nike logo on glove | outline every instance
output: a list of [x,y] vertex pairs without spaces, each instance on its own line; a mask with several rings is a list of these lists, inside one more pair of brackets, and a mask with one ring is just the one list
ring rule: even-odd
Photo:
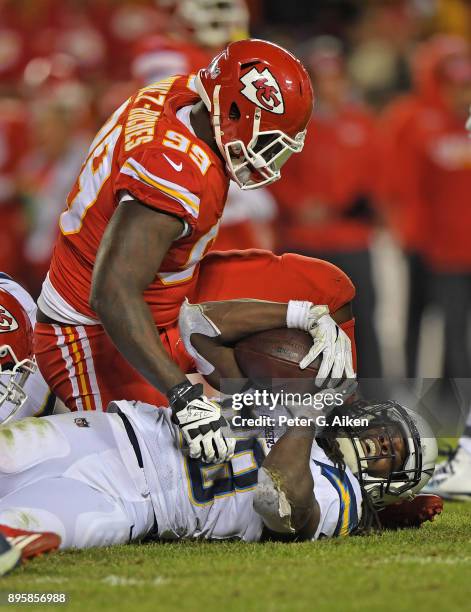
[[181,172],[182,170],[183,165],[181,161],[179,164],[177,164],[173,161],[165,154],[163,154],[163,156],[168,162],[177,172]]

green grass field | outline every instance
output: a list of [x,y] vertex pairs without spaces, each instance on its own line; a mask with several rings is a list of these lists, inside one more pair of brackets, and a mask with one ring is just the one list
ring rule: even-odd
[[471,505],[448,503],[441,517],[418,530],[406,530],[378,535],[299,544],[243,544],[238,542],[158,544],[123,546],[106,549],[60,553],[35,560],[1,580],[2,596],[7,592],[68,592],[69,602],[64,606],[50,605],[8,606],[15,609],[58,609],[94,611],[120,610],[144,612],[160,610],[220,612],[262,610],[364,611],[375,610],[445,611],[469,609],[471,598]]

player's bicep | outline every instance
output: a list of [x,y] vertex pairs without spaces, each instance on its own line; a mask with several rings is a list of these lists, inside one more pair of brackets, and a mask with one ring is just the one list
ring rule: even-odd
[[165,213],[161,213],[135,200],[119,204],[104,234],[98,250],[93,273],[91,300],[92,304],[105,291],[108,297],[120,289],[127,291],[134,289],[142,292],[152,281],[173,241],[180,236],[183,228],[182,220]]

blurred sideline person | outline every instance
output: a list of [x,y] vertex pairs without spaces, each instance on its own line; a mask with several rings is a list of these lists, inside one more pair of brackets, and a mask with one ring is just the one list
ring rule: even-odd
[[[223,3],[216,0],[185,0],[165,5],[172,11],[171,24],[168,35],[158,34],[145,37],[137,43],[131,69],[132,75],[141,87],[177,74],[195,73],[204,66],[208,65],[214,55],[230,42],[248,38],[249,22],[249,14],[243,0],[227,0]],[[270,192],[262,187],[255,193],[241,190],[235,183],[231,182],[218,234],[213,245],[214,250],[221,250],[258,248],[273,249],[273,235],[271,224],[276,214],[276,203]]]
[[376,136],[374,119],[367,109],[353,100],[352,87],[348,80],[341,43],[330,36],[313,40],[304,50],[306,65],[313,79],[317,100],[303,153],[287,167],[283,182],[271,187],[280,207],[278,251],[292,251],[327,260],[343,269],[352,280],[357,290],[354,306],[356,318],[356,341],[359,355],[358,374],[360,378],[380,378],[382,371],[377,336],[374,324],[375,297],[369,248],[373,232],[374,213],[373,202],[376,160]]
[[471,188],[471,146],[466,137],[464,125],[471,92],[471,65],[469,45],[460,37],[438,36],[422,44],[417,53],[414,62],[415,91],[392,104],[383,117],[382,124],[383,159],[382,186],[390,228],[407,254],[409,272],[409,298],[406,337],[407,376],[414,377],[417,371],[417,351],[422,313],[427,304],[434,302],[442,312],[445,323],[445,352],[444,375],[451,377],[468,377],[471,366],[471,360],[467,344],[468,314],[471,304],[471,257],[468,242],[468,229],[471,223],[469,204],[469,195]]
[[[471,404],[468,388],[468,392],[465,396],[465,400],[469,406],[469,410],[464,432],[461,437],[457,448],[448,460],[443,463],[438,465],[431,481],[428,486],[428,490],[432,493],[436,493],[447,499],[454,499],[464,501],[471,501]],[[468,132],[468,143],[471,143],[471,107],[469,108],[470,113],[466,125]],[[466,390],[469,386],[469,373],[465,380],[454,381],[461,387]]]
[[26,417],[48,415],[53,413],[58,405],[56,398],[50,391],[34,361],[33,350],[33,329],[36,319],[36,304],[28,293],[10,277],[4,273],[0,273],[0,424]]
[[[20,185],[22,196],[26,202],[31,225],[25,245],[25,257],[28,273],[27,286],[36,299],[39,295],[42,282],[48,270],[54,245],[58,234],[57,219],[63,209],[63,203],[80,168],[90,140],[88,128],[90,107],[89,91],[75,78],[72,67],[68,70],[62,66],[67,63],[67,58],[54,56],[50,58],[43,58],[41,66],[47,76],[31,88],[32,100],[30,104],[32,133],[31,142],[31,149],[22,162],[20,170],[21,181]],[[31,74],[29,63],[24,73]]]
[[[210,425],[218,449],[213,459],[222,461],[233,453],[220,432],[224,421],[216,404],[207,401],[200,386],[190,384],[181,368],[172,360],[169,334],[176,334],[179,308],[185,296],[191,299],[198,282],[199,264],[216,236],[231,178],[243,189],[255,189],[281,178],[280,169],[292,153],[301,151],[312,108],[313,94],[309,77],[301,63],[282,47],[263,41],[247,40],[232,43],[197,75],[175,76],[142,89],[117,109],[96,136],[82,170],[68,198],[67,208],[60,217],[60,232],[39,300],[34,350],[40,368],[52,390],[72,409],[102,410],[107,406],[106,394],[112,391],[117,397],[163,405],[166,395],[187,440],[203,435],[199,427]],[[350,353],[341,331],[326,342],[331,353],[340,344]],[[98,367],[96,357],[106,346],[106,358]]]
[[[428,480],[436,462],[436,440],[424,419],[394,402],[376,403],[356,402],[342,406],[342,413],[363,420],[363,427],[336,425],[330,435],[320,435],[319,429],[307,420],[319,413],[311,407],[280,407],[280,415],[307,419],[281,434],[270,425],[255,436],[237,438],[233,458],[219,466],[208,466],[190,455],[169,412],[141,402],[115,401],[108,408],[108,413],[66,414],[4,426],[0,438],[3,461],[0,471],[0,534],[19,541],[24,559],[31,556],[29,542],[40,551],[121,544],[146,538],[156,540],[237,538],[244,541],[277,540],[313,540],[364,532],[380,525],[384,506],[412,499]],[[196,332],[185,339],[187,352],[198,353],[199,364],[213,364],[212,381],[238,375],[232,344],[250,331],[253,323],[261,325],[266,314],[258,302],[232,301],[182,306],[180,327]],[[403,520],[415,519],[417,525],[441,512],[441,500],[432,497],[423,499],[419,515],[414,503],[405,505]],[[351,380],[327,392],[338,392],[344,402],[352,395]],[[273,309],[273,325],[283,309],[279,303]],[[24,530],[25,521],[35,529]]]
[[0,100],[0,214],[1,218],[0,229],[0,269],[23,281],[25,272],[25,265],[23,257],[24,244],[27,232],[27,222],[19,191],[19,169],[23,158],[29,149],[29,124],[27,106],[22,101],[4,96]]

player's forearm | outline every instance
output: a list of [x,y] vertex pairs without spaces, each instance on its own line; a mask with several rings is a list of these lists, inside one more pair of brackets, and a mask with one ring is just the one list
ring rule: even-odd
[[120,352],[135,369],[155,387],[165,393],[175,385],[185,381],[186,377],[180,369],[169,357],[163,346],[148,306],[140,295],[117,292],[108,296],[105,302],[97,301],[95,306],[104,328]]
[[152,282],[171,245],[182,230],[182,224],[178,219],[156,212],[138,201],[119,204],[103,236],[97,255],[93,272],[90,303],[111,339],[128,362],[155,387],[165,392],[175,385],[186,380],[182,371],[171,361],[162,344],[149,308],[143,298],[143,293]]
[[292,517],[291,524],[296,532],[305,531],[306,537],[311,537],[315,528],[315,522],[318,506],[314,496],[314,484],[310,466],[311,452],[315,434],[313,427],[294,427],[287,430],[283,436],[279,439],[263,462],[263,466],[270,474],[279,487],[283,491],[291,506]]
[[256,333],[286,326],[287,304],[275,302],[252,300],[229,300],[222,302],[206,302],[201,305],[206,316],[217,326],[221,333],[216,339],[222,344],[232,343],[246,336]]

